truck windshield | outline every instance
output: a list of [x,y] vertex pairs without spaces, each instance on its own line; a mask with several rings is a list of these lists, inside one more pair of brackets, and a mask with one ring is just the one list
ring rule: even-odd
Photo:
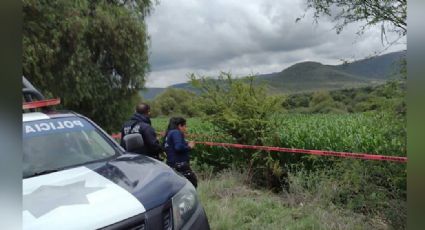
[[116,154],[114,147],[107,141],[103,137],[96,128],[87,121],[81,118],[75,117],[68,117],[54,119],[24,122],[23,127],[23,174],[24,178],[55,171],[60,169],[91,162],[110,158]]

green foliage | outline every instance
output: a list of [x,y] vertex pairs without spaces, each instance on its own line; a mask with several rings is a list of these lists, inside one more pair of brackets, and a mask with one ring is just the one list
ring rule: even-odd
[[[306,199],[310,194],[304,189],[299,189],[295,194],[275,194],[263,189],[255,189],[244,183],[246,175],[244,174],[244,170],[233,170],[226,170],[218,174],[214,174],[203,176],[198,187],[198,194],[208,217],[211,229],[274,229],[278,230],[283,229],[382,229],[381,221],[372,217],[359,214],[327,204],[319,203],[319,200],[310,199]],[[202,175],[199,171],[197,175]]]
[[333,99],[328,91],[319,91],[314,93],[313,92],[312,98],[309,105],[310,107],[310,112],[315,113],[344,113],[346,110],[343,104],[339,102],[334,101],[334,99]]
[[[335,27],[338,33],[347,25],[353,23],[360,22],[364,24],[360,31],[361,34],[367,26],[382,25],[382,35],[385,35],[385,30],[390,30],[396,32],[401,36],[405,36],[407,33],[407,24],[406,20],[407,12],[407,0],[356,0],[352,1],[344,0],[307,0],[308,8],[314,9],[314,16],[316,20],[320,15],[333,16],[333,21],[337,22]],[[387,26],[390,27],[386,29]]]
[[[273,134],[276,126],[272,119],[272,115],[279,111],[278,102],[278,97],[268,96],[264,87],[258,86],[254,88],[253,77],[249,78],[248,81],[234,80],[230,73],[222,73],[217,81],[205,78],[198,78],[192,74],[192,83],[201,90],[199,108],[204,114],[203,119],[212,123],[219,130],[225,134],[231,136],[237,143],[246,144],[263,145]],[[231,155],[232,164],[238,164],[250,168],[249,172],[255,183],[264,183],[269,187],[279,183],[278,178],[283,176],[278,163],[272,155],[262,155],[257,152],[245,151],[239,151],[238,154]]]
[[365,113],[363,114],[319,114],[315,115],[299,114],[293,114],[279,115],[282,122],[279,128],[280,142],[281,146],[311,149],[319,149],[339,151],[358,152],[365,152],[388,155],[406,155],[406,144],[405,137],[406,135],[405,124],[402,120],[395,118],[390,114],[384,113]]
[[200,111],[198,110],[197,105],[198,101],[195,93],[185,90],[180,89],[168,88],[168,89],[156,97],[152,102],[152,116],[167,116],[182,115],[187,117],[191,117],[200,115]]
[[144,0],[125,1],[125,5],[119,1],[108,1],[104,0],[90,1],[86,0],[70,1],[65,0],[47,1],[24,0],[23,5],[24,24],[23,33],[23,74],[47,96],[60,97],[64,108],[75,110],[93,119],[108,131],[116,130],[131,112],[129,104],[137,100],[137,90],[143,86],[145,74],[148,69],[147,42],[148,38],[143,18],[148,12],[151,6],[150,1]]
[[[366,216],[365,220],[379,219],[381,224],[380,229],[405,229],[407,213],[406,204],[406,197],[400,197],[397,190],[383,188],[375,183],[371,183],[371,175],[377,175],[374,171],[377,167],[366,167],[365,163],[360,161],[353,162],[345,162],[345,164],[330,168],[312,171],[306,170],[301,167],[289,173],[290,189],[286,196],[287,199],[292,200],[297,203],[314,204],[315,207],[326,207],[327,210],[335,208],[334,206]],[[387,178],[387,175],[381,175],[382,179]]]
[[[326,196],[328,201],[336,205],[369,215],[379,215],[384,217],[395,225],[403,224],[405,220],[406,182],[406,165],[394,163],[318,157],[305,155],[297,156],[288,156],[283,156],[292,168],[296,165],[301,169],[306,170],[306,174],[314,177],[305,188],[313,193],[321,191]],[[318,149],[353,152],[362,152],[387,155],[406,156],[406,136],[405,123],[390,114],[377,114],[313,115],[291,115],[291,118],[286,118],[281,131],[280,146],[310,149]],[[322,190],[330,186],[338,188],[335,192]],[[400,213],[397,218],[391,217],[396,212]],[[305,174],[302,178],[308,178]]]
[[406,112],[405,93],[406,95],[405,80],[392,80],[382,85],[332,91],[320,91],[312,93],[291,94],[286,97],[280,105],[291,113],[349,113],[373,111],[383,111],[397,114],[397,116],[404,116]]
[[206,78],[197,78],[192,74],[192,83],[196,86],[198,86],[201,91],[199,108],[205,113],[204,119],[212,123],[225,133],[230,135],[237,140],[238,143],[251,144],[261,144],[264,138],[268,137],[273,130],[273,125],[270,117],[279,110],[277,97],[268,96],[264,87],[254,87],[252,77],[248,83],[232,79],[231,73],[222,73],[217,81],[210,81]]

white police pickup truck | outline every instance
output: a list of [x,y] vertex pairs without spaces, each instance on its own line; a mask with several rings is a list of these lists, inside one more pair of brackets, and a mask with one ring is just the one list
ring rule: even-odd
[[[190,182],[176,173],[164,163],[142,155],[128,153],[122,148],[106,133],[88,118],[72,112],[43,111],[23,113],[23,229],[209,229],[208,221],[202,206],[199,202],[196,191]],[[43,106],[43,101],[27,102],[25,109]]]

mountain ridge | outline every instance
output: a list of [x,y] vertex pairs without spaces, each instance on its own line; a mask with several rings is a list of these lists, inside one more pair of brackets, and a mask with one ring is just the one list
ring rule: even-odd
[[[279,72],[264,74],[260,74],[254,77],[254,82],[258,84],[265,84],[272,93],[281,93],[308,92],[320,90],[332,90],[348,88],[354,88],[384,83],[386,81],[399,75],[400,65],[397,61],[406,57],[406,50],[364,59],[338,65],[327,65],[314,61],[306,61],[297,63],[286,68]],[[140,94],[146,99],[152,99],[157,95],[169,88],[176,88],[194,91],[194,88],[188,83],[180,83],[164,88],[148,88]]]

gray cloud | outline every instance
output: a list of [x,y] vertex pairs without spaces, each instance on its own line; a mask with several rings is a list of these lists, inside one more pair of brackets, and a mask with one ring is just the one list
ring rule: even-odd
[[[338,36],[332,28],[334,24],[324,17],[317,25],[313,21],[311,12],[305,12],[304,1],[284,0],[217,0],[213,1],[205,0],[162,0],[147,20],[148,28],[151,39],[150,54],[151,72],[148,76],[147,87],[163,87],[173,84],[187,81],[187,73],[191,72],[199,74],[215,76],[221,71],[229,71],[238,76],[254,73],[267,73],[280,71],[294,63],[308,60],[321,62],[327,64],[337,64],[342,59],[356,59],[364,57],[383,48],[380,38],[380,32],[379,28],[372,28],[359,38],[355,33],[359,30],[359,25],[350,25]],[[405,49],[405,44],[392,47],[389,51]],[[306,14],[300,22],[295,23],[296,18]]]

